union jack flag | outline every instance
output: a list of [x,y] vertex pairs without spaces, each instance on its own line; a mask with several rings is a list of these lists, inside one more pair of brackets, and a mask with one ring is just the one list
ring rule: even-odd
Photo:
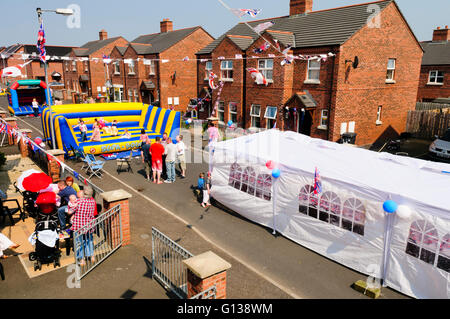
[[38,32],[37,51],[38,49],[40,61],[41,60],[44,64],[46,61],[46,53],[45,44],[46,42],[45,37],[45,33],[43,25],[43,22],[41,22],[40,28]]
[[260,9],[231,9],[232,13],[236,15],[236,16],[240,18],[247,14],[248,15],[252,17],[256,17],[261,11]]
[[0,133],[5,132],[6,132],[7,128],[7,125],[5,123],[1,122],[0,123]]
[[111,59],[109,55],[107,56],[108,55],[103,55],[103,56],[102,58],[104,63],[107,64],[111,63],[112,60]]
[[316,166],[315,170],[314,181],[314,186],[313,190],[315,195],[320,194],[322,191],[322,187],[320,177],[319,171]]
[[212,90],[214,90],[218,88],[215,84],[214,81],[215,78],[217,78],[217,75],[215,73],[211,72],[210,71],[209,78],[209,85]]

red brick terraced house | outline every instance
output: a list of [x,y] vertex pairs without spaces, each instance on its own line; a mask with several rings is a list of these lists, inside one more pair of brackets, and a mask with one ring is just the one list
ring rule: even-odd
[[97,98],[99,95],[105,97],[107,93],[106,91],[107,69],[103,62],[103,55],[109,56],[112,50],[117,46],[124,46],[128,45],[128,41],[120,36],[112,38],[108,38],[108,33],[104,30],[99,31],[99,39],[88,42],[79,48],[73,49],[66,57],[70,59],[64,62],[64,75],[69,96],[73,94],[79,95],[81,99],[92,97]]
[[450,29],[446,26],[442,29],[438,27],[434,32],[432,41],[426,41],[421,43],[425,52],[423,57],[418,95],[417,101],[422,102],[437,102],[450,104]]
[[173,22],[165,18],[160,24],[160,33],[142,35],[131,41],[128,46],[116,46],[111,54],[112,63],[109,70],[111,80],[114,90],[114,101],[120,101],[124,100],[151,103],[167,108],[172,108],[178,111],[185,111],[191,97],[195,97],[197,93],[197,72],[196,53],[215,39],[200,26],[185,29],[173,30]]
[[[219,101],[217,116],[222,124],[231,120],[239,126],[247,128],[253,127],[268,128],[276,127],[283,130],[291,130],[322,139],[339,141],[343,132],[353,132],[357,134],[356,145],[370,145],[395,136],[404,131],[406,126],[407,112],[415,107],[420,69],[423,51],[420,45],[395,1],[387,0],[312,12],[313,0],[290,0],[290,16],[281,17],[249,22],[252,27],[268,22],[274,23],[260,36],[243,23],[237,25],[197,53],[197,58],[211,61],[198,63],[197,98],[207,97],[210,92],[206,75],[211,69],[224,83],[220,97],[216,96],[219,90],[212,91],[212,105],[199,106],[199,118],[205,118],[211,115],[216,100]],[[290,46],[289,54],[296,56],[314,56],[331,53],[336,56],[330,56],[326,61],[296,59],[290,64],[280,65],[285,57],[279,52]],[[256,84],[246,68],[257,68],[269,82],[268,86]],[[266,40],[273,44],[270,48],[258,54],[253,51],[265,44]],[[280,51],[275,48],[277,42],[280,46]]]

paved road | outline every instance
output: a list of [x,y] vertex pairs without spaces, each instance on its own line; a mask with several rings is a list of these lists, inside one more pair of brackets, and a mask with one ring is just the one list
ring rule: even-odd
[[[222,256],[226,256],[233,265],[229,278],[230,282],[230,297],[239,298],[353,298],[368,298],[351,289],[351,283],[367,277],[336,263],[281,236],[272,236],[271,230],[247,220],[236,214],[214,206],[207,209],[200,208],[189,186],[195,183],[199,173],[208,169],[207,164],[188,164],[187,178],[182,180],[178,179],[175,184],[156,185],[148,182],[144,179],[140,161],[134,158],[132,166],[134,173],[117,173],[115,161],[108,161],[105,166],[107,174],[98,184],[104,189],[122,188],[133,194],[131,223],[132,231],[132,242],[141,251],[151,251],[151,241],[142,239],[149,237],[151,226],[155,226],[195,254],[203,252],[202,248],[213,247],[216,252]],[[23,118],[24,122],[19,121],[20,128],[33,125],[32,130],[41,129],[40,120],[33,118]],[[382,298],[408,298],[403,295],[385,287],[382,292]],[[81,164],[69,162],[71,166],[79,169]]]

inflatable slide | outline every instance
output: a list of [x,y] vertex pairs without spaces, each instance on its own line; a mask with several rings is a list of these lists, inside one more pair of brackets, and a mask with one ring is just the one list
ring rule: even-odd
[[[157,136],[162,137],[164,132],[174,139],[179,133],[181,122],[181,116],[180,112],[173,111],[166,109],[139,103],[97,103],[94,104],[58,105],[52,106],[53,118],[53,124],[55,135],[56,147],[70,154],[74,150],[80,149],[86,153],[97,154],[105,154],[125,151],[140,148],[141,145],[140,138],[141,129],[145,129],[146,133],[153,142]],[[99,120],[102,117],[109,127],[113,121],[117,119],[118,136],[109,135],[103,131],[101,133],[101,142],[89,141],[92,137],[93,125],[95,119]],[[46,139],[51,140],[50,123],[50,115],[49,108],[45,108],[42,114],[42,125]],[[88,129],[87,136],[88,141],[82,141],[79,127],[76,127],[82,118]],[[123,135],[126,129],[131,136],[129,139]]]
[[51,97],[48,96],[48,91],[45,82],[38,80],[18,80],[9,86],[7,91],[9,108],[10,113],[16,116],[30,115],[34,113],[32,106],[32,102],[35,97],[40,106],[40,113],[42,113],[44,101],[48,106],[51,101]]

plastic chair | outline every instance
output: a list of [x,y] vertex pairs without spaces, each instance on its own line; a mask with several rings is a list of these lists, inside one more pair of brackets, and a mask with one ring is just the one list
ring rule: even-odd
[[90,179],[94,175],[100,178],[102,178],[101,173],[102,175],[103,167],[106,161],[101,161],[95,160],[95,156],[91,154],[87,154],[86,158],[86,162],[88,166],[86,172],[89,176]]
[[[0,198],[0,213],[3,217],[2,225],[3,224],[5,224],[6,218],[7,215],[11,221],[11,225],[14,225],[15,223],[13,218],[12,215],[18,212],[20,212],[20,219],[25,220],[25,215],[17,199],[4,199]],[[4,205],[5,202],[14,202],[17,204],[17,208],[10,208]]]

